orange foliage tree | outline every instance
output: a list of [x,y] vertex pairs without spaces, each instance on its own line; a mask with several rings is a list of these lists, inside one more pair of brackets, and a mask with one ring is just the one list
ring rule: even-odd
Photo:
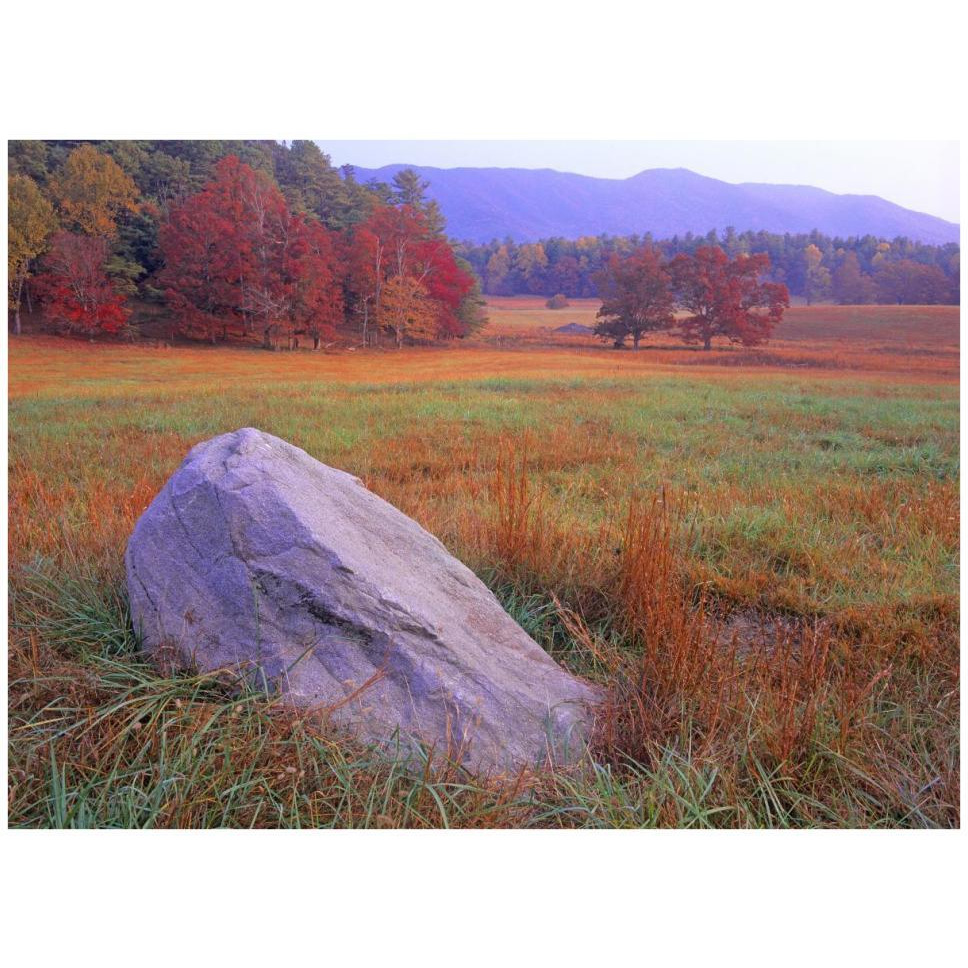
[[383,288],[377,317],[380,325],[394,335],[398,348],[402,347],[404,338],[417,342],[433,341],[437,334],[437,305],[429,296],[423,284],[412,277],[402,275],[393,277]]
[[117,233],[117,219],[121,212],[138,212],[138,190],[134,182],[111,157],[98,151],[91,145],[82,145],[71,152],[59,173],[51,179],[51,192],[60,213],[63,226],[89,235],[113,239]]

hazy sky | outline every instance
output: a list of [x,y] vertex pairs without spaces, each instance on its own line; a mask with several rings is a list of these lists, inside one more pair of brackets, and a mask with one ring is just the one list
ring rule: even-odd
[[682,167],[729,182],[762,182],[810,185],[839,193],[875,194],[903,206],[959,222],[959,142],[922,141],[533,141],[321,141],[317,142],[337,166],[348,163],[369,169],[396,162],[441,167],[507,167],[548,168],[603,177],[622,178],[653,167]]

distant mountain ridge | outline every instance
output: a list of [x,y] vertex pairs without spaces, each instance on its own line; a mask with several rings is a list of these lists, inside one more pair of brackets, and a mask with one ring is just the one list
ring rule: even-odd
[[544,169],[494,168],[438,168],[394,163],[377,169],[354,168],[358,181],[389,181],[400,169],[412,167],[431,185],[427,195],[437,200],[447,221],[447,233],[456,239],[481,243],[510,236],[516,243],[557,236],[567,238],[598,234],[623,235],[651,233],[656,239],[691,233],[704,236],[710,229],[763,230],[780,233],[820,232],[841,237],[872,235],[889,239],[901,236],[933,245],[960,241],[959,226],[938,217],[910,210],[873,195],[841,195],[809,186],[752,183],[732,184],[684,169],[649,169],[625,179],[608,179]]

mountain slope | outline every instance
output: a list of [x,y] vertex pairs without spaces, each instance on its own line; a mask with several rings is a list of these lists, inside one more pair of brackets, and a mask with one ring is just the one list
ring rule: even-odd
[[[544,169],[456,168],[452,169],[413,166],[430,185],[428,195],[438,201],[447,221],[450,236],[480,243],[509,236],[518,242],[553,236],[616,235],[651,232],[657,239],[687,232],[698,234],[727,227],[795,233],[816,230],[839,236],[870,234],[887,238],[901,236],[933,244],[959,241],[959,226],[934,216],[915,212],[874,196],[837,194],[807,186],[727,183],[683,169],[649,169],[624,180],[599,178]],[[357,179],[387,181],[408,165],[398,164],[375,169],[356,169]]]

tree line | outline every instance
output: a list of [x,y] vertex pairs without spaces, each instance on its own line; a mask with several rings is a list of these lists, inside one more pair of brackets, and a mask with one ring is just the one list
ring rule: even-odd
[[786,285],[790,293],[809,302],[832,301],[844,304],[958,304],[960,297],[960,248],[957,244],[926,245],[902,237],[889,241],[872,236],[837,238],[820,233],[786,234],[728,229],[719,234],[714,230],[703,236],[689,234],[656,241],[649,234],[618,237],[603,235],[576,239],[550,238],[531,243],[515,243],[511,239],[484,244],[462,243],[457,249],[480,277],[486,295],[534,294],[547,296],[588,297],[597,296],[596,278],[612,255],[626,256],[649,244],[667,261],[680,254],[693,254],[700,248],[720,247],[731,259],[743,254],[769,256],[768,280]]
[[366,346],[390,339],[397,345],[467,336],[486,322],[477,278],[444,235],[444,220],[415,171],[401,171],[390,185],[357,182],[352,169],[336,170],[314,142],[141,141],[77,142],[10,142],[8,293],[15,331],[19,333],[22,307],[32,311],[38,301],[46,318],[62,332],[88,335],[121,333],[137,305],[164,304],[170,310],[171,334],[214,342],[258,342],[267,347],[313,345],[353,329]]

